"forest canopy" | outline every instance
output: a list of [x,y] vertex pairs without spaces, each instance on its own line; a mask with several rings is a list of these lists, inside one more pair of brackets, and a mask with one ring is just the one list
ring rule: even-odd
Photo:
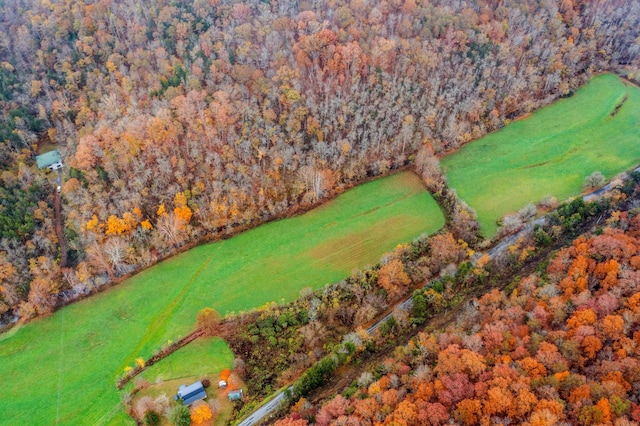
[[[431,157],[453,149],[577,89],[598,71],[612,69],[631,78],[637,78],[640,16],[639,2],[562,0],[456,1],[220,1],[171,2],[163,0],[133,2],[93,1],[10,0],[0,3],[0,312],[27,318],[51,310],[61,294],[75,298],[118,276],[145,267],[188,243],[282,215],[295,206],[310,205],[354,183],[409,163],[420,149]],[[51,149],[60,149],[66,166],[62,172],[62,224],[67,253],[63,257],[54,227],[54,176],[37,170],[34,156]]]

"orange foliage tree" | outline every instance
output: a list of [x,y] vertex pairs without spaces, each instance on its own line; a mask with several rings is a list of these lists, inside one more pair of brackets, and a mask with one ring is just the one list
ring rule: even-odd
[[378,284],[387,291],[389,300],[394,300],[406,293],[407,287],[411,282],[408,276],[404,270],[404,264],[398,259],[394,259],[381,267],[378,273]]
[[195,406],[191,411],[191,420],[194,425],[201,425],[207,422],[213,418],[213,414],[211,409],[209,405],[205,403]]

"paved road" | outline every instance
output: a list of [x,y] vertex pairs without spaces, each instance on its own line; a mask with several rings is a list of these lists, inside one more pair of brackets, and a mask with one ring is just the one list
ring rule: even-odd
[[[252,426],[256,424],[265,417],[277,409],[283,401],[285,397],[285,391],[280,391],[267,403],[262,406],[242,421],[238,426]],[[368,334],[372,334],[394,314],[391,312],[379,320],[366,330]],[[412,299],[408,298],[396,306],[396,309],[400,309],[406,311],[410,309],[412,305]],[[294,386],[291,386],[287,389],[292,390]]]
[[[586,201],[590,201],[598,197],[599,197],[612,188],[611,183],[608,183],[608,184],[591,193],[584,196],[583,195],[583,199],[586,203]],[[640,172],[640,166],[636,168],[631,172]]]
[[519,231],[509,236],[504,238],[501,242],[490,249],[487,253],[490,257],[490,258],[494,258],[497,254],[502,252],[515,242],[521,236],[526,233],[531,232],[536,225],[543,225],[546,221],[546,216],[543,216],[527,224]]
[[[259,422],[259,421],[278,408],[283,401],[285,397],[285,391],[280,391],[275,397],[261,407],[237,425],[240,426],[252,426]],[[288,390],[292,390],[293,386],[289,386]]]
[[[386,315],[378,321],[373,325],[367,329],[367,333],[370,335],[372,334],[384,323],[394,314],[391,312]],[[402,310],[407,311],[412,308],[412,301],[411,297],[396,305],[396,309]]]
[[[285,391],[281,391],[275,395],[273,399],[272,399],[242,421],[238,426],[252,426],[277,409],[283,401],[285,397]],[[372,334],[394,314],[391,312],[379,320],[366,330],[368,334]],[[396,306],[396,309],[399,309],[407,311],[412,307],[412,299],[408,298]],[[291,386],[287,389],[292,390],[294,386]]]
[[[536,225],[544,225],[546,221],[546,216],[543,216],[528,224],[521,230],[512,235],[504,238],[501,242],[490,249],[488,253],[491,258],[494,258],[497,254],[502,252],[515,242],[520,236],[528,232],[531,232]],[[611,183],[610,183],[582,197],[585,202],[593,201],[603,195],[608,191],[612,189]],[[640,172],[640,167],[636,167],[632,172]]]

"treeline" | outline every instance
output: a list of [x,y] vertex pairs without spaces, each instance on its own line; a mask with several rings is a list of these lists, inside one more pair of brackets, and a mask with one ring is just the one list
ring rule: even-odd
[[[346,279],[314,292],[309,289],[303,290],[300,299],[286,305],[268,304],[255,311],[231,316],[224,321],[222,326],[214,330],[210,334],[223,337],[231,347],[237,359],[242,360],[242,374],[252,400],[257,400],[290,383],[315,364],[341,347],[341,338],[347,334],[346,344],[356,342],[359,347],[371,338],[365,329],[377,317],[430,278],[467,257],[466,245],[455,241],[450,233],[442,233],[429,237],[423,236],[410,244],[400,245],[391,253],[385,255],[380,264],[355,272]],[[409,312],[405,312],[397,320],[405,327],[409,322]],[[442,295],[434,292],[430,303],[444,303]]]
[[[421,146],[423,158],[449,151],[561,96],[568,96],[599,69],[614,69],[633,75],[638,66],[637,30],[640,19],[638,2],[526,1],[449,1],[225,2],[216,0],[188,2],[96,2],[11,0],[0,4],[0,178],[4,189],[0,194],[0,313],[27,318],[53,310],[60,294],[71,298],[91,291],[106,281],[151,264],[185,244],[283,214],[293,207],[314,202],[352,183],[410,162]],[[51,193],[56,186],[34,166],[36,153],[57,147],[64,157],[63,213],[69,265],[60,265],[61,254],[54,229]]]

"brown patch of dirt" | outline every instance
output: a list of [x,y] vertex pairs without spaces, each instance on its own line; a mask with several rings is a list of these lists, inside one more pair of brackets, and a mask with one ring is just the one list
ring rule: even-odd
[[424,186],[421,180],[417,174],[413,173],[406,173],[402,175],[401,174],[400,178],[396,178],[394,184],[400,189],[406,190],[406,188],[411,188],[417,190],[422,190]]
[[395,234],[395,230],[403,225],[409,218],[403,215],[389,218],[379,222],[372,230],[351,233],[343,237],[328,241],[310,250],[306,253],[320,265],[331,265],[337,269],[345,269],[354,264],[354,259],[366,259],[368,253],[377,252],[376,248],[393,238]]

